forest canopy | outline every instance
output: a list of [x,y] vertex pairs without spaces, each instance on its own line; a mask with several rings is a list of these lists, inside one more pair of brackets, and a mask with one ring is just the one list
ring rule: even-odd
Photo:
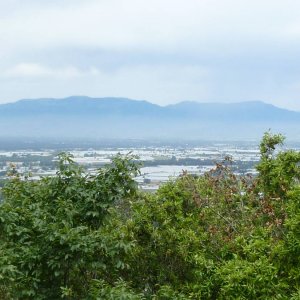
[[277,150],[284,140],[282,135],[267,132],[260,143],[261,160],[257,166],[258,176],[238,176],[230,169],[231,161],[229,157],[203,176],[192,176],[185,172],[180,177],[161,186],[156,193],[148,193],[138,190],[134,177],[138,174],[139,169],[134,156],[116,156],[111,163],[93,175],[87,173],[72,160],[72,155],[61,154],[56,176],[43,178],[37,181],[24,178],[12,170],[9,180],[1,190],[2,196],[0,207],[0,299],[230,299],[300,299],[300,153],[293,150]]

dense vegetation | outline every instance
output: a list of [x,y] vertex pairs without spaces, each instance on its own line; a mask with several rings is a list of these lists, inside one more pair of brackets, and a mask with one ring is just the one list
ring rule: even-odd
[[261,160],[257,167],[260,174],[256,177],[235,175],[230,168],[230,157],[200,178],[185,173],[179,178],[164,185],[154,194],[144,193],[137,190],[133,177],[138,173],[138,167],[131,156],[115,158],[112,164],[100,169],[96,175],[88,175],[66,155],[60,156],[58,176],[45,178],[39,181],[21,180],[19,175],[12,171],[11,179],[2,190],[3,198],[0,209],[0,299],[228,299],[300,299],[300,153],[291,150],[279,152],[275,148],[283,142],[283,136],[266,133],[260,145]]

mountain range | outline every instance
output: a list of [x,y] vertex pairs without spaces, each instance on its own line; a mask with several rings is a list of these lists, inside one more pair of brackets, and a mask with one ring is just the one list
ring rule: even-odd
[[300,112],[287,110],[259,101],[253,101],[227,104],[221,103],[203,103],[187,101],[165,106],[161,106],[145,101],[141,101],[124,98],[93,98],[82,96],[73,96],[62,99],[26,99],[15,102],[0,105],[0,137],[17,137],[54,138],[61,139],[65,138],[96,139],[159,139],[202,140],[248,140],[260,138],[264,132],[270,129],[275,132],[281,132],[294,140],[300,140]]

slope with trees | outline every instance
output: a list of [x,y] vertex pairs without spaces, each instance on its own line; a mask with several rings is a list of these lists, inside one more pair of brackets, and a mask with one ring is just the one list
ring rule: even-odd
[[228,158],[203,176],[197,177],[184,173],[176,180],[170,181],[153,194],[139,192],[133,179],[139,171],[132,156],[123,157],[117,156],[111,165],[99,170],[96,175],[88,175],[66,155],[61,156],[57,176],[50,178],[45,178],[39,181],[21,180],[19,175],[12,172],[11,180],[2,190],[3,198],[0,209],[0,299],[228,299],[300,299],[300,153],[291,150],[278,152],[277,148],[283,141],[283,136],[266,133],[260,144],[261,160],[257,167],[259,176],[235,176],[230,167],[232,161]]

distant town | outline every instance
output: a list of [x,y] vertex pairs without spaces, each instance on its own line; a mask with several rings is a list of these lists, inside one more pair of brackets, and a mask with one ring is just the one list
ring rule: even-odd
[[[253,143],[245,144],[227,143],[210,143],[209,145],[191,146],[187,145],[157,146],[113,147],[89,148],[85,148],[63,149],[72,154],[74,161],[84,167],[88,172],[93,173],[99,168],[111,162],[111,159],[118,153],[124,155],[131,153],[137,156],[142,165],[141,170],[141,174],[136,179],[141,189],[151,191],[157,189],[160,184],[177,177],[185,171],[191,174],[197,175],[201,175],[213,168],[217,162],[221,162],[226,157],[230,157],[232,161],[231,167],[236,174],[256,174],[255,166],[259,159],[259,149],[257,145]],[[37,149],[14,150],[10,149],[9,151],[0,151],[0,182],[2,186],[8,178],[8,173],[12,169],[30,180],[37,180],[42,177],[55,175],[57,171],[57,159],[61,149]]]

